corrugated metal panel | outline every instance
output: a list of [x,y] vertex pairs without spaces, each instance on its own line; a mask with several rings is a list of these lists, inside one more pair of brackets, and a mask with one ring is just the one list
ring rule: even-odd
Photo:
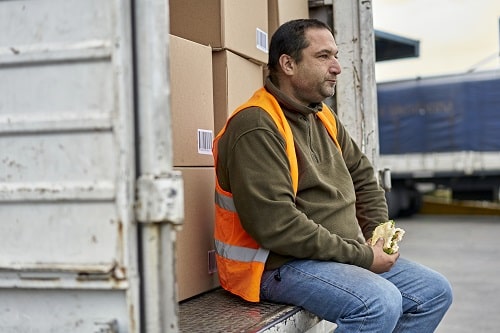
[[120,332],[138,332],[137,236],[133,216],[135,166],[133,121],[131,16],[130,1],[108,0],[75,0],[29,1],[0,1],[0,210],[0,294],[0,327],[2,332],[15,328],[15,332],[86,332],[93,331],[112,332],[119,328]]

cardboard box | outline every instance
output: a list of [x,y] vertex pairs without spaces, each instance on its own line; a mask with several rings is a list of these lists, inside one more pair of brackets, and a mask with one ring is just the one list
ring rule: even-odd
[[263,65],[259,65],[227,50],[213,52],[213,71],[214,99],[214,129],[216,134],[222,129],[227,119],[237,107],[245,102],[252,96],[255,91],[263,86]]
[[268,0],[268,22],[269,40],[280,25],[286,22],[294,19],[309,18],[308,0]]
[[210,47],[193,42],[170,34],[170,66],[171,100],[173,144],[174,148],[173,155],[173,166],[213,166],[213,157],[211,152],[213,137],[214,118],[213,103],[213,84],[212,51]]
[[268,41],[268,27],[267,0],[170,0],[170,33],[205,45],[209,45],[215,49],[227,49],[262,63],[267,63]]
[[[215,270],[214,261],[209,260],[209,253],[214,250],[214,202],[215,172],[213,167],[183,167],[174,169],[182,172],[184,184],[185,219],[181,231],[177,233],[177,249],[176,271],[178,291],[178,300],[181,301],[219,286],[218,276]],[[212,252],[212,259],[215,259]]]

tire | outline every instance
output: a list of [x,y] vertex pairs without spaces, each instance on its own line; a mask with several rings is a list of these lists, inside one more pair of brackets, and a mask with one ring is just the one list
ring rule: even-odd
[[399,216],[401,208],[400,207],[400,198],[398,194],[401,191],[397,188],[394,188],[387,192],[385,194],[388,207],[388,211],[389,219],[395,219]]
[[387,201],[389,218],[394,219],[400,217],[409,217],[419,212],[422,206],[422,195],[415,188],[411,187],[402,187],[398,186],[393,188],[390,192],[386,192],[386,199]]

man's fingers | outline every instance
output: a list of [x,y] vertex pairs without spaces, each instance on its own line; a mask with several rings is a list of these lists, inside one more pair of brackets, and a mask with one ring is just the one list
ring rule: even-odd
[[385,240],[383,238],[379,238],[376,243],[376,246],[380,246],[383,247]]

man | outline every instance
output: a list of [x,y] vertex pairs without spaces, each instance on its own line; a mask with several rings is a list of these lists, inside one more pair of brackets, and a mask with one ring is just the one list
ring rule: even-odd
[[[216,223],[215,238],[220,282],[225,289],[250,301],[266,300],[300,306],[326,320],[337,323],[337,332],[419,332],[433,332],[450,306],[452,297],[449,283],[443,276],[429,269],[399,257],[399,254],[385,254],[381,240],[374,246],[369,246],[367,242],[376,226],[388,219],[384,191],[378,187],[372,166],[339,121],[322,101],[334,95],[337,75],[342,71],[337,58],[338,49],[328,25],[313,19],[291,21],[281,26],[272,37],[269,53],[269,75],[264,88],[258,90],[250,100],[235,111],[214,141],[214,154],[217,178],[216,191]],[[365,237],[359,237],[359,229]]]

